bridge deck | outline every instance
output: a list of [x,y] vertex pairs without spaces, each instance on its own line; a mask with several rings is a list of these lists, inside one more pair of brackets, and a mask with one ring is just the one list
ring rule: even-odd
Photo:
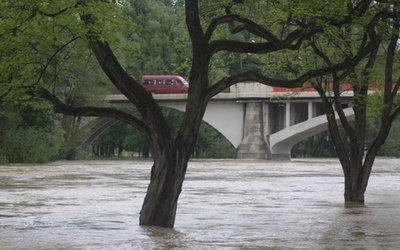
[[[228,100],[233,101],[235,100],[240,101],[252,100],[257,99],[261,99],[265,101],[271,101],[275,102],[279,100],[283,102],[289,99],[296,100],[315,100],[320,98],[317,92],[312,92],[235,92],[233,93],[220,93],[213,97],[211,101],[224,101]],[[159,102],[186,102],[188,94],[153,94],[154,99]],[[123,95],[108,95],[107,100],[113,103],[123,103],[128,102],[127,98]],[[343,93],[343,97],[350,97],[354,94],[350,91]]]

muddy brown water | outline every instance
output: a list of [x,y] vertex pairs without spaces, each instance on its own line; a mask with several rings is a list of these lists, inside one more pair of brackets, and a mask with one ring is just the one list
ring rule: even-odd
[[64,161],[47,164],[31,165],[19,164],[0,166],[0,249],[289,249],[400,249],[400,159],[377,159],[367,189],[365,205],[343,203],[343,175],[338,161],[334,159],[313,159],[288,162],[278,162],[251,160],[194,160],[190,162],[185,183],[179,201],[177,215],[174,229],[151,227],[142,227],[138,225],[139,214],[149,180],[151,162],[138,160],[126,161]]

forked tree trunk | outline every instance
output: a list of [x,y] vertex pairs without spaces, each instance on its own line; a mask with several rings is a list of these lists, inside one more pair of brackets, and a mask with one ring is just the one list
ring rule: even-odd
[[[364,161],[364,149],[365,133],[366,121],[360,114],[356,114],[356,119],[355,125],[357,132],[355,132],[356,137],[349,138],[349,142],[348,146],[350,150],[344,145],[345,142],[340,137],[337,124],[333,125],[337,131],[331,136],[337,136],[334,140],[339,159],[341,163],[344,175],[344,196],[345,202],[364,202],[364,196],[367,186],[373,162],[374,156],[370,159],[373,161]],[[332,120],[329,122],[336,122]]]
[[365,189],[362,188],[359,183],[354,183],[351,181],[348,180],[352,178],[345,177],[345,190],[344,194],[345,202],[358,202],[363,203],[364,201],[364,197]]
[[[357,166],[353,165],[355,166],[349,166],[349,167],[348,169],[352,169],[354,171],[351,171],[345,172],[344,176],[345,180],[345,185],[344,196],[345,202],[359,202],[363,203],[364,201],[364,194],[365,194],[368,182],[369,174],[367,176],[365,171],[370,172],[371,168],[371,166]],[[344,168],[348,166],[341,166]]]
[[151,172],[151,178],[143,205],[140,214],[140,225],[146,225],[166,227],[172,228],[174,225],[176,214],[178,199],[181,192],[188,164],[189,159],[193,151],[193,148],[198,134],[201,120],[205,112],[206,104],[201,105],[188,105],[186,109],[191,110],[194,106],[196,111],[190,112],[196,114],[195,116],[190,116],[190,119],[184,121],[176,139],[169,139],[173,141],[161,143],[158,141],[153,142],[154,152],[153,159],[154,161]]
[[[345,202],[364,202],[364,196],[367,186],[371,170],[377,151],[368,155],[367,160],[364,160],[364,146],[366,126],[366,116],[365,105],[361,104],[354,108],[355,116],[355,128],[351,127],[343,112],[341,105],[340,95],[338,93],[338,87],[335,85],[335,97],[336,111],[333,108],[332,104],[327,98],[323,88],[319,87],[316,88],[322,99],[325,107],[329,131],[333,141],[339,159],[341,164],[344,175],[344,196]],[[343,139],[339,131],[339,125],[336,120],[336,112],[342,118],[341,121],[343,127],[348,136],[349,144]]]
[[140,214],[140,225],[146,225],[166,227],[172,228],[174,225],[176,214],[178,199],[181,192],[188,164],[189,159],[193,152],[194,145],[199,131],[200,124],[206,108],[206,101],[200,105],[193,105],[188,99],[188,104],[186,108],[190,114],[197,114],[190,116],[186,116],[183,122],[176,138],[160,144],[160,141],[153,142],[154,152],[153,159],[154,161],[151,173],[151,179]]

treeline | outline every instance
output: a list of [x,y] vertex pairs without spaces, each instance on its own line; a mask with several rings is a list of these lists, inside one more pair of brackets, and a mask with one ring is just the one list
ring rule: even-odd
[[58,126],[56,126],[52,115],[44,110],[35,109],[30,106],[11,109],[3,109],[0,113],[0,121],[1,125],[0,130],[0,163],[13,162],[46,162],[58,159],[63,140],[63,130]]
[[[122,123],[118,123],[104,133],[87,149],[82,148],[83,138],[88,137],[89,130],[83,128],[79,117],[55,116],[50,109],[43,109],[28,106],[11,109],[2,109],[0,113],[0,122],[2,126],[0,128],[0,164],[9,163],[38,163],[64,159],[71,160],[84,158],[88,151],[90,156],[119,157],[127,156],[130,157],[150,157],[152,150],[148,139],[145,135],[131,127]],[[203,123],[201,127],[201,132],[196,147],[194,157],[207,158],[233,158],[236,152],[232,144],[217,131],[208,124]],[[172,123],[179,120],[180,116],[178,111],[170,110],[166,110],[166,116]]]

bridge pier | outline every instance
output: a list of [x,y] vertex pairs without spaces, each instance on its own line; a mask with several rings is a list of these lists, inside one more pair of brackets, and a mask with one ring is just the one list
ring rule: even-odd
[[244,106],[245,111],[244,118],[243,138],[238,148],[237,153],[237,158],[265,159],[269,159],[269,148],[263,136],[263,102],[246,102]]
[[291,161],[291,156],[290,152],[288,153],[283,153],[279,154],[273,153],[271,155],[271,160],[276,161]]

